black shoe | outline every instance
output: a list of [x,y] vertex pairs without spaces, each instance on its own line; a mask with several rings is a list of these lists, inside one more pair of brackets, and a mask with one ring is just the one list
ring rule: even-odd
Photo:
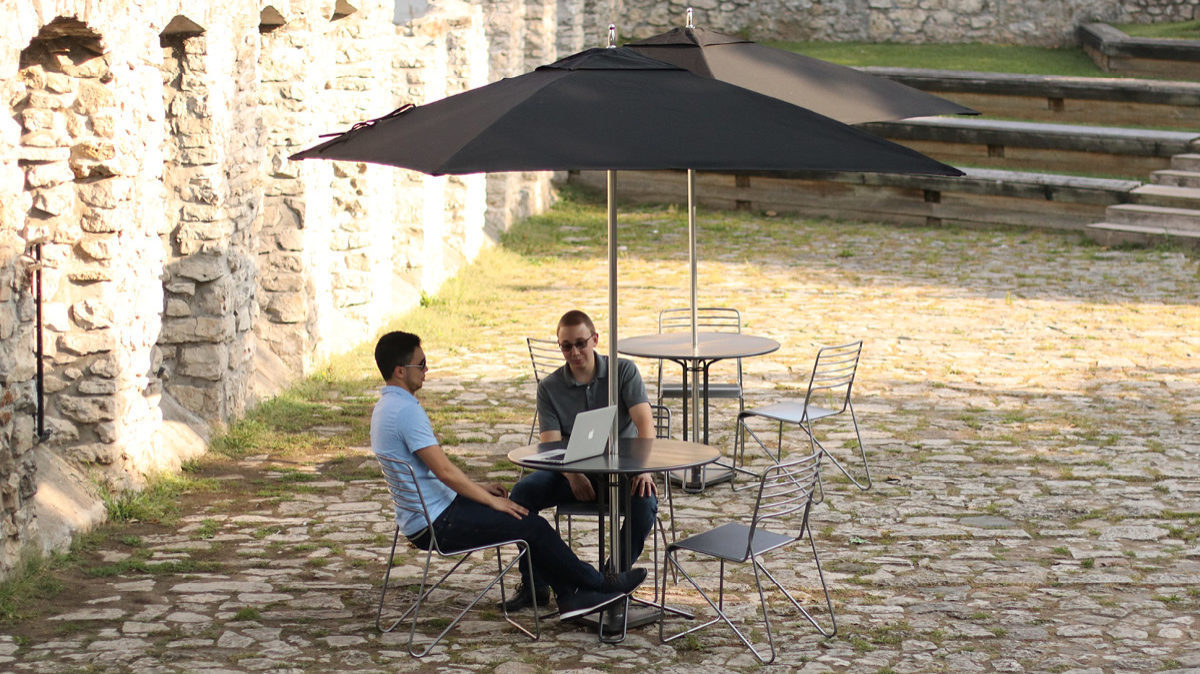
[[[518,584],[513,595],[506,601],[499,604],[499,608],[507,612],[513,612],[518,611],[533,605],[533,595],[526,584],[522,582]],[[546,606],[550,599],[550,591],[548,586],[535,586],[537,604],[542,607]]]
[[602,592],[617,592],[623,594],[629,594],[641,584],[647,578],[647,570],[644,568],[635,568],[627,571],[615,574],[606,574],[600,588]]
[[625,598],[623,594],[616,592],[601,592],[586,590],[580,590],[569,596],[558,598],[559,616],[560,621],[565,620],[598,611],[611,604]]

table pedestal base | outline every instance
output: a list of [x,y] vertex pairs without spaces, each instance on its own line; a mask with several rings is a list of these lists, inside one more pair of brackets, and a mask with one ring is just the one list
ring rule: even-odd
[[[572,622],[585,625],[593,629],[601,628],[601,641],[608,643],[618,643],[624,640],[627,628],[641,627],[658,621],[660,613],[660,605],[639,598],[631,597],[629,602],[620,602],[598,613],[573,619]],[[695,615],[687,611],[667,606],[664,610],[691,620]],[[626,612],[628,612],[628,618],[626,622]]]
[[684,491],[690,493],[702,492],[707,486],[732,480],[736,473],[731,469],[711,464],[699,468],[676,471],[669,473],[670,478],[675,485],[681,485]]

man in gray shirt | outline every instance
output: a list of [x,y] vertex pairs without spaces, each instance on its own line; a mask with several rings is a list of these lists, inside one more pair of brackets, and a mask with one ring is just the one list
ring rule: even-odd
[[[563,315],[555,332],[566,363],[538,384],[537,399],[541,442],[567,441],[579,412],[602,408],[608,405],[609,359],[595,352],[599,336],[591,319],[583,311],[573,310]],[[596,502],[599,483],[583,474],[536,471],[525,476],[513,487],[510,498],[535,514],[545,508],[573,502]],[[620,437],[654,438],[655,434],[652,412],[642,379],[635,364],[627,359],[618,359],[619,382],[618,423]],[[658,506],[655,484],[651,475],[641,473],[627,482],[631,491],[631,512],[626,514],[621,536],[625,536],[625,527],[630,527],[630,559],[636,561],[643,550],[645,539],[653,528]],[[531,589],[523,586],[509,603],[509,611],[531,604]],[[537,587],[538,601],[549,594],[547,588]]]

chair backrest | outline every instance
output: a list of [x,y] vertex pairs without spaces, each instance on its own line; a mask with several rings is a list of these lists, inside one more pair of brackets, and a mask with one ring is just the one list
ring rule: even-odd
[[[819,479],[820,460],[824,450],[818,449],[812,454],[803,458],[772,466],[766,469],[761,476],[757,499],[755,504],[751,526],[752,532],[766,521],[783,518],[798,511],[803,511],[803,518],[797,538],[803,534],[808,522],[808,514]],[[748,544],[754,538],[751,534]]]
[[433,534],[432,523],[422,494],[411,465],[403,461],[387,457],[376,455],[384,476],[395,507],[399,510],[418,514],[424,519],[425,525],[429,530],[431,537],[431,547],[437,548],[436,538]]
[[535,383],[539,382],[545,377],[552,373],[564,364],[562,352],[556,340],[533,338],[526,338],[535,377]]
[[[805,401],[805,407],[812,403],[814,394],[828,393],[830,399],[835,401],[840,398],[840,411],[844,411],[849,403],[851,391],[862,347],[862,340],[846,344],[822,347],[818,352],[810,379]],[[832,406],[837,407],[836,401]]]
[[655,437],[659,439],[669,439],[671,436],[671,411],[668,407],[661,405],[651,404],[651,407],[654,423],[656,433]]
[[[741,329],[740,313],[736,308],[720,307],[697,307],[697,327],[710,331],[740,333]],[[690,330],[691,322],[691,307],[662,309],[659,313],[659,333]]]

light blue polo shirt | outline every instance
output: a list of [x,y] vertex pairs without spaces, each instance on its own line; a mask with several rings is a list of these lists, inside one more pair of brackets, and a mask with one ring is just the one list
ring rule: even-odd
[[[388,385],[382,388],[381,396],[372,413],[370,434],[373,451],[378,455],[406,462],[411,465],[431,519],[435,520],[450,505],[457,493],[441,482],[415,452],[438,444],[428,417],[415,396],[401,387]],[[396,508],[396,519],[402,533],[407,536],[419,533],[425,526],[424,519],[420,515]]]

